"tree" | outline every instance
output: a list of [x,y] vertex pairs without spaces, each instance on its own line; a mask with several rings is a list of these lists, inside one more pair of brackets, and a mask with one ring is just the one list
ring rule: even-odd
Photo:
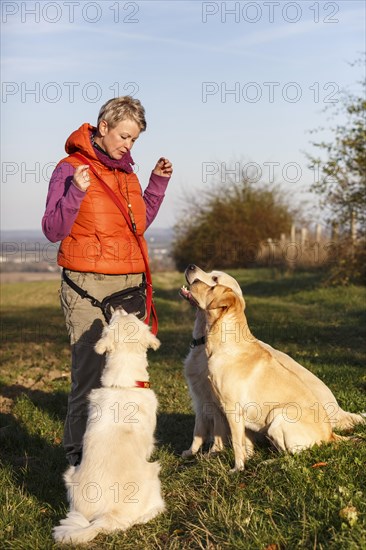
[[201,199],[192,194],[186,198],[187,205],[184,209],[175,227],[175,239],[173,245],[173,255],[177,268],[182,270],[190,263],[196,263],[205,269],[245,267],[252,265],[256,262],[261,241],[268,238],[276,239],[280,238],[281,233],[289,233],[293,219],[293,214],[280,193],[279,189],[273,188],[267,189],[262,186],[255,188],[253,183],[245,180],[238,182],[231,182],[224,185],[216,183],[207,191]]
[[362,84],[362,93],[358,97],[348,93],[343,93],[340,103],[336,108],[345,116],[345,123],[338,125],[331,129],[333,133],[333,140],[329,142],[312,142],[312,144],[326,153],[327,159],[323,163],[319,157],[307,155],[313,167],[316,167],[319,178],[310,188],[321,197],[321,205],[327,208],[330,213],[328,221],[338,225],[342,236],[349,235],[354,241],[357,235],[365,235],[366,208],[366,129],[365,125],[366,107],[366,79]]
[[[366,230],[366,85],[366,79],[361,82],[362,88],[360,95],[356,95],[344,92],[334,116],[342,114],[346,122],[332,127],[333,137],[332,142],[313,142],[313,145],[325,152],[327,157],[324,163],[319,157],[307,155],[313,166],[317,168],[319,175],[318,180],[311,186],[311,190],[319,195],[321,199],[321,205],[327,209],[329,213],[328,221],[337,229],[336,235],[337,259],[330,273],[329,281],[336,284],[347,284],[352,281],[365,283],[366,277],[366,250],[365,246]],[[361,64],[358,60],[355,65]]]

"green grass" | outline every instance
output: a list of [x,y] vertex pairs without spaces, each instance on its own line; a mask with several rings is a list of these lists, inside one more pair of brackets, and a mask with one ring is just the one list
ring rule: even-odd
[[[100,536],[87,546],[92,549],[267,549],[366,549],[366,427],[359,426],[355,432],[364,440],[315,447],[296,456],[280,455],[267,448],[259,448],[242,473],[228,474],[233,462],[232,449],[226,449],[220,456],[210,457],[204,454],[185,460],[180,458],[181,451],[189,446],[194,422],[187,388],[182,371],[182,362],[188,350],[194,314],[189,305],[177,296],[184,277],[177,273],[158,273],[154,279],[162,345],[158,351],[149,355],[151,380],[160,402],[157,432],[158,445],[154,457],[162,464],[161,477],[167,512],[146,525],[134,527],[127,532]],[[52,542],[51,530],[66,513],[67,505],[62,478],[66,465],[61,442],[69,384],[69,347],[57,293],[58,282],[9,283],[2,288],[2,320],[1,421],[0,438],[1,462],[0,481],[1,487],[0,548],[20,550],[57,548]],[[323,288],[317,273],[302,273],[286,276],[264,269],[232,272],[242,286],[246,300],[248,322],[257,337],[289,353],[326,382],[336,395],[342,407],[355,412],[366,409],[365,391],[366,385],[364,332],[365,322],[365,289],[361,287]]]

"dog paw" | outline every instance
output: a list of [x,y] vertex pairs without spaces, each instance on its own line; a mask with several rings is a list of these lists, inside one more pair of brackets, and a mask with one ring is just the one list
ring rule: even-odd
[[246,460],[248,460],[254,457],[255,453],[254,449],[252,448],[248,449],[246,449]]
[[187,449],[189,450],[186,450],[181,453],[181,457],[183,458],[187,458],[192,456],[193,454],[192,450],[191,449]]
[[243,471],[244,471],[244,466],[245,468],[244,462],[242,462],[238,464],[235,464],[234,468],[230,469],[229,472],[230,474],[237,473]]
[[222,452],[224,447],[222,446],[213,445],[210,449],[209,452],[209,454],[216,454]]

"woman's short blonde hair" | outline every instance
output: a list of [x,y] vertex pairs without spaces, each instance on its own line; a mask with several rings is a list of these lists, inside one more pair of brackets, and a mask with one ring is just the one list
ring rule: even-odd
[[132,120],[139,126],[141,132],[145,131],[147,126],[145,118],[145,110],[140,101],[129,96],[121,96],[107,101],[101,108],[99,112],[97,126],[103,119],[113,128],[119,124],[119,122],[127,119]]

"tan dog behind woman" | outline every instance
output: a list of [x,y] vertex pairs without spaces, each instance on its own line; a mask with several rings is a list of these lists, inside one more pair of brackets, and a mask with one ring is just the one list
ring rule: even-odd
[[102,387],[91,391],[89,398],[89,414],[84,440],[83,458],[80,465],[70,467],[64,475],[70,507],[69,513],[52,532],[57,542],[70,543],[85,543],[96,537],[98,533],[125,530],[135,524],[147,522],[166,509],[161,494],[158,462],[148,462],[154,448],[154,432],[156,424],[157,399],[148,382],[147,363],[147,348],[156,350],[161,343],[150,331],[149,327],[135,316],[118,309],[114,313],[108,326],[104,328],[102,336],[95,346],[97,354],[107,353],[106,365],[101,379]]
[[[207,365],[206,383],[211,385],[230,426],[231,434],[237,448],[235,469],[243,469],[246,452],[243,447],[244,423],[247,428],[256,432],[265,433],[279,449],[294,452],[318,442],[334,440],[337,436],[332,433],[332,428],[349,429],[358,423],[365,422],[365,416],[344,411],[339,406],[333,394],[322,381],[287,355],[254,338],[249,330],[244,313],[245,304],[237,289],[233,290],[212,277],[195,266],[189,266],[189,275],[187,279],[191,284],[191,292],[185,289],[184,293],[187,298],[206,314],[206,330],[207,339],[205,352]],[[205,377],[202,373],[201,380],[203,384]]]

